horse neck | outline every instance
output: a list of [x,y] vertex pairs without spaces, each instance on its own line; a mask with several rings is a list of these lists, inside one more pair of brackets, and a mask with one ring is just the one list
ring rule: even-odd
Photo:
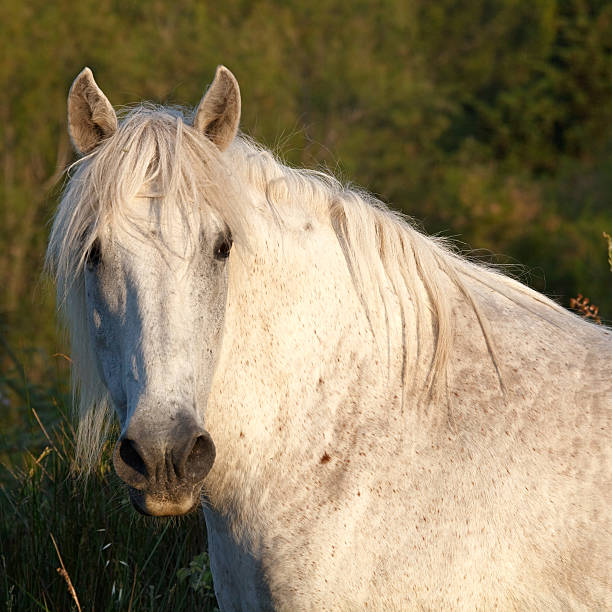
[[[274,478],[309,480],[301,471],[319,463],[352,456],[350,436],[392,444],[417,446],[456,431],[480,431],[483,415],[494,411],[501,427],[507,414],[512,414],[526,390],[536,389],[543,375],[541,357],[531,372],[520,366],[534,357],[533,346],[550,334],[550,324],[517,305],[508,316],[509,299],[473,283],[467,288],[480,307],[480,323],[472,302],[445,274],[436,294],[445,298],[451,310],[454,342],[447,367],[436,373],[433,393],[423,397],[425,365],[432,363],[437,328],[432,318],[419,328],[411,300],[407,300],[402,315],[392,302],[372,299],[368,313],[359,297],[337,237],[328,221],[299,207],[284,215],[281,230],[272,219],[255,219],[252,251],[233,254],[230,263],[230,281],[223,346],[208,402],[206,425],[217,445],[217,461],[207,480],[208,495],[215,508],[233,509],[235,517],[254,512],[279,490]],[[422,302],[421,316],[428,311],[428,292],[416,276],[412,295]],[[379,293],[394,294],[387,287],[379,287]],[[481,324],[487,320],[489,341]],[[561,348],[550,353],[556,359]]]
[[[422,380],[416,380],[417,396],[404,393],[420,363],[431,363],[436,332],[433,320],[418,329],[410,302],[401,316],[393,309],[364,310],[338,240],[329,222],[298,208],[285,217],[282,231],[271,221],[254,223],[258,229],[250,252],[233,253],[229,270],[230,282],[223,347],[207,404],[206,426],[217,446],[217,459],[205,485],[212,508],[224,515],[235,532],[251,537],[273,523],[272,514],[289,510],[289,504],[307,506],[313,497],[358,477],[359,471],[377,470],[376,465],[388,465],[391,456],[410,458],[412,452],[466,439],[478,440],[480,450],[507,446],[509,454],[525,423],[553,410],[558,398],[571,391],[568,376],[543,389],[542,382],[585,338],[570,340],[565,327],[578,324],[568,315],[535,305],[536,297],[527,299],[532,311],[475,281],[466,287],[490,326],[491,344],[487,340],[470,299],[447,277],[437,293],[447,298],[452,311],[454,346],[436,393],[423,403],[417,395]],[[418,278],[413,278],[416,298],[422,300],[427,312],[428,293]],[[332,468],[325,471],[334,482],[320,482],[322,464]],[[388,345],[378,337],[389,338]]]
[[[513,281],[482,271],[480,279],[466,279],[466,287],[479,309],[480,316],[488,322],[489,338],[485,337],[472,308],[465,300],[459,300],[454,310],[455,342],[447,373],[449,431],[479,442],[483,448],[496,448],[501,457],[506,443],[510,454],[519,449],[511,447],[518,440],[528,440],[531,432],[540,432],[548,427],[550,435],[571,435],[576,423],[604,396],[610,402],[609,365],[612,354],[609,330],[587,323],[540,295]],[[542,443],[534,439],[534,446]]]
[[400,402],[401,357],[397,357],[391,367],[374,336],[371,324],[358,297],[342,251],[330,222],[302,210],[294,210],[283,219],[282,231],[272,223],[254,241],[251,253],[243,253],[230,261],[230,281],[223,346],[207,407],[206,425],[217,445],[217,460],[207,480],[208,494],[214,507],[245,507],[247,498],[263,505],[267,494],[274,495],[274,486],[270,478],[274,462],[287,467],[279,472],[286,478],[299,474],[300,468],[322,460],[336,452],[348,433],[359,430],[361,422],[377,418],[375,403]]

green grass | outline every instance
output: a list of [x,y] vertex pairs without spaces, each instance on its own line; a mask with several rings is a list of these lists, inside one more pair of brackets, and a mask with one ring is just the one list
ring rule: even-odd
[[[44,384],[34,384],[28,379],[21,364],[7,346],[3,345],[5,357],[0,375],[0,402],[3,415],[20,414],[22,419],[2,426],[0,436],[0,583],[4,592],[0,597],[0,608],[10,611],[49,610],[67,611],[79,609],[69,588],[70,581],[83,611],[128,610],[216,610],[216,606],[206,552],[205,525],[200,512],[180,519],[165,520],[142,517],[133,510],[111,464],[112,443],[107,444],[98,469],[86,480],[72,476],[70,470],[74,452],[74,427],[67,410],[69,400],[63,371],[52,368]],[[64,566],[64,576],[57,571]]]

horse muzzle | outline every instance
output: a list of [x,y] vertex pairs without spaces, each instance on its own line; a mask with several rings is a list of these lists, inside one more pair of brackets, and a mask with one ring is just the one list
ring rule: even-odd
[[129,487],[130,499],[135,509],[142,514],[156,516],[182,515],[191,511],[198,505],[203,482],[214,463],[216,452],[211,436],[202,428],[194,425],[192,419],[186,419],[165,436],[158,431],[154,434],[148,434],[145,429],[130,426],[118,441],[113,454],[113,461],[116,473]]

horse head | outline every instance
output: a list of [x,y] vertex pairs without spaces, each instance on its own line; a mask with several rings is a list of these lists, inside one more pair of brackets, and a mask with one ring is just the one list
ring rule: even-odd
[[[154,116],[134,127],[128,119],[120,125],[114,110],[86,67],[73,82],[68,99],[69,134],[77,152],[91,158],[82,165],[88,174],[79,178],[93,184],[94,197],[90,207],[96,211],[82,229],[83,253],[81,272],[87,332],[99,375],[119,419],[122,431],[112,456],[116,473],[128,485],[132,504],[141,513],[160,516],[185,514],[198,505],[203,482],[215,461],[215,444],[204,426],[205,406],[222,339],[227,292],[227,263],[233,243],[227,223],[202,203],[205,188],[188,174],[196,172],[185,160],[166,169],[163,154],[175,147],[177,137],[204,152],[201,164],[219,160],[236,135],[240,113],[240,95],[236,78],[222,65],[195,113],[192,124],[183,125],[181,116]],[[124,184],[104,202],[104,189],[94,184],[108,179],[114,168]],[[176,187],[186,181],[188,188]]]

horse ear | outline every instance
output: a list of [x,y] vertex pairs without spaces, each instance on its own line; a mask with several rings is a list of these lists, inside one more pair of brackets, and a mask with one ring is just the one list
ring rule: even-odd
[[68,97],[68,130],[75,150],[80,154],[86,154],[90,152],[104,139],[109,137],[116,131],[118,124],[117,117],[112,106],[95,81],[91,70],[86,66],[75,79],[70,89]]
[[233,74],[225,67],[221,65],[217,67],[214,80],[202,99],[195,114],[194,128],[208,137],[223,152],[233,140],[237,132],[240,119],[241,105],[241,99],[238,83]]

